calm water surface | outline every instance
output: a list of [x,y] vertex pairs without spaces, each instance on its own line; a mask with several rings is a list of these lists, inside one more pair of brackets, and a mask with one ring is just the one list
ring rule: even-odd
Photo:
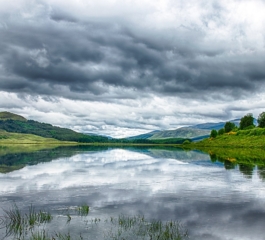
[[[33,159],[34,165],[27,165],[21,169],[6,173],[0,173],[0,201],[1,205],[0,216],[3,216],[3,209],[8,209],[15,202],[20,209],[25,210],[32,204],[37,209],[47,209],[59,218],[63,218],[65,212],[83,204],[88,204],[90,208],[89,217],[104,219],[121,214],[128,215],[144,215],[147,219],[172,220],[180,221],[188,229],[190,239],[232,240],[237,239],[265,239],[265,183],[260,172],[257,167],[250,171],[237,167],[227,171],[223,163],[211,161],[209,155],[194,151],[189,152],[173,149],[150,149],[141,148],[119,149],[107,148],[94,150],[82,148],[82,150],[74,149],[66,154],[60,149],[61,156],[55,149],[52,154],[46,152],[50,157],[39,163]],[[70,231],[78,234],[83,231],[90,231],[88,221],[83,221],[84,226],[78,225],[73,217],[71,224],[54,224],[50,226],[63,231]],[[1,156],[0,160],[6,161],[12,157]],[[4,237],[5,233],[3,228],[0,232],[0,238]],[[35,158],[38,155],[30,155]]]

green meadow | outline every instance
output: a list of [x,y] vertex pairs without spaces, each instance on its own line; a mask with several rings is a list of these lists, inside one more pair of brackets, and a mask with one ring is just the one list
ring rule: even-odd
[[63,141],[65,142],[63,142],[53,138],[46,138],[31,134],[15,133],[9,132],[2,130],[0,130],[0,143],[1,145],[8,144],[59,144],[65,143],[63,144],[72,143],[72,142]]
[[192,143],[189,145],[195,148],[212,147],[239,148],[265,148],[265,129],[263,128],[257,128],[259,127],[251,129],[245,130],[232,131],[228,133],[225,133],[214,138],[208,138],[201,141],[200,142]]

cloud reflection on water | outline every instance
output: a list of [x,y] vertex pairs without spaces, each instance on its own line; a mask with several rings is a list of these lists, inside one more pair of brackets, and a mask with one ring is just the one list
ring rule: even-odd
[[203,169],[203,167],[191,165],[190,167],[181,166],[188,163],[173,159],[157,159],[144,154],[120,149],[116,149],[102,152],[83,154],[79,154],[69,158],[62,158],[58,160],[31,166],[27,166],[23,169],[6,174],[1,177],[3,181],[7,180],[1,188],[0,192],[5,192],[16,191],[18,187],[25,190],[36,189],[41,190],[48,187],[51,189],[60,189],[77,186],[88,186],[115,185],[120,184],[135,188],[135,180],[145,186],[154,189],[156,181],[163,190],[166,180],[174,179],[177,172],[178,177],[185,177],[186,172],[193,172],[193,174]]
[[2,202],[6,205],[15,199],[17,203],[25,205],[32,203],[39,206],[73,206],[88,202],[95,214],[143,214],[148,217],[166,220],[174,219],[179,220],[187,227],[193,239],[263,239],[263,232],[265,221],[265,185],[258,177],[255,169],[252,179],[247,179],[236,169],[226,171],[222,165],[210,163],[208,156],[201,153],[191,152],[179,152],[179,158],[163,158],[165,152],[155,153],[151,151],[143,153],[130,151],[122,149],[112,149],[107,151],[88,153],[83,153],[67,158],[62,158],[49,162],[31,166],[6,174],[0,174],[0,197],[7,200]]

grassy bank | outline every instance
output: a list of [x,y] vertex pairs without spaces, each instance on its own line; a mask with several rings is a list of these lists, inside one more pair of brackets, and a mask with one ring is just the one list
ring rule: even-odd
[[238,167],[241,172],[246,176],[251,177],[255,167],[257,167],[259,176],[263,179],[265,179],[265,129],[261,128],[256,128],[248,130],[240,130],[236,132],[232,132],[220,135],[215,138],[209,138],[199,142],[183,145],[184,148],[190,150],[199,150],[203,152],[208,153],[212,162],[218,161],[223,163],[226,169],[232,169]]
[[3,130],[0,130],[0,145],[9,144],[55,144],[59,145],[64,144],[72,144],[75,142],[60,141],[56,139],[52,138],[46,138],[31,134],[15,133],[7,132]]
[[208,138],[203,140],[199,142],[193,143],[190,144],[190,147],[195,148],[211,147],[238,148],[265,148],[265,129],[261,128],[253,128],[255,129],[245,130],[240,130],[236,132],[224,133],[226,134],[219,135],[215,138]]

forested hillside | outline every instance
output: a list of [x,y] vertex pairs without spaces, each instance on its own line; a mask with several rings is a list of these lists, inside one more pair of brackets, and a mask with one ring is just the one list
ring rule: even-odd
[[63,141],[71,141],[88,143],[89,142],[108,142],[108,138],[107,137],[95,136],[86,135],[81,133],[79,133],[69,129],[52,126],[51,124],[37,122],[32,120],[22,121],[10,119],[6,119],[8,120],[0,120],[0,129],[2,129],[8,132],[33,134],[47,138],[54,138]]

